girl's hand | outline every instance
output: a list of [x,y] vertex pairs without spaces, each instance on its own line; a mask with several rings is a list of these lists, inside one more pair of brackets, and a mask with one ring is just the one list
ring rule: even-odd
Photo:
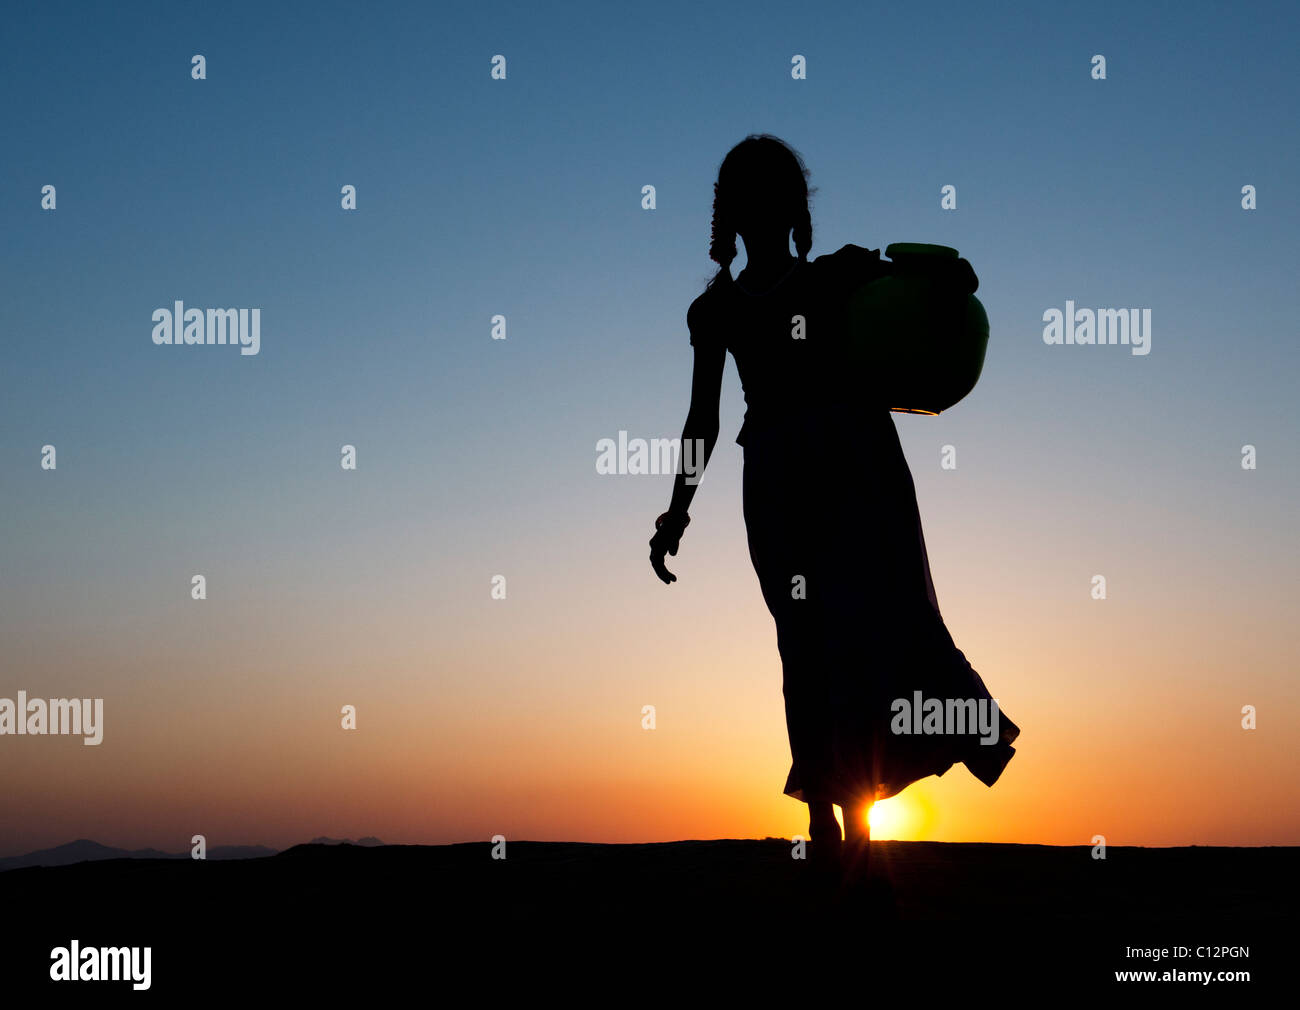
[[676,576],[666,568],[664,561],[666,553],[676,557],[682,534],[690,520],[688,515],[682,514],[665,513],[656,520],[656,532],[648,543],[651,549],[650,560],[656,575],[667,585],[676,581]]

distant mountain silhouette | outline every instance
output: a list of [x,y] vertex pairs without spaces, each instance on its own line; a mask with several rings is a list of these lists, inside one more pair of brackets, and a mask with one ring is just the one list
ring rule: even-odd
[[[0,871],[39,866],[49,867],[70,865],[83,862],[116,859],[190,859],[190,852],[170,853],[150,848],[134,850],[113,847],[88,839],[79,839],[65,844],[16,856],[0,858]],[[228,860],[261,858],[276,855],[280,850],[260,845],[209,846],[206,853],[207,860]],[[377,847],[386,844],[376,837],[368,836],[357,839],[335,839],[325,836],[319,836],[306,845],[352,845],[364,847]]]
[[[170,853],[150,848],[134,850],[112,847],[87,839],[79,839],[62,845],[17,856],[0,858],[0,871],[39,866],[46,867],[65,866],[83,862],[116,859],[190,859],[190,852]],[[245,846],[232,845],[208,847],[206,854],[207,860],[224,860],[258,858],[275,855],[278,850],[261,845]]]

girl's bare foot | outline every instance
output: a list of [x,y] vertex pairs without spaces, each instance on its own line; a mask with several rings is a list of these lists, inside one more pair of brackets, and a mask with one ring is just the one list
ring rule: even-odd
[[841,861],[841,846],[840,827],[835,818],[832,804],[828,802],[809,802],[809,846],[811,861],[818,870],[825,874],[838,874]]

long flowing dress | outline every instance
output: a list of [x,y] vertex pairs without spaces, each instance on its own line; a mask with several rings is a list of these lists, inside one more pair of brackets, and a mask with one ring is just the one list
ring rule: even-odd
[[994,702],[982,679],[957,648],[941,616],[930,571],[913,481],[885,398],[871,390],[871,378],[844,369],[840,357],[849,293],[890,268],[877,251],[851,246],[800,264],[767,294],[750,294],[724,279],[699,296],[687,314],[692,344],[720,340],[733,355],[744,388],[747,414],[737,441],[744,449],[743,504],[750,554],[767,607],[775,619],[792,762],[784,792],[796,799],[844,804],[886,798],[927,775],[941,775],[957,761],[990,786],[1011,758],[1019,729]]

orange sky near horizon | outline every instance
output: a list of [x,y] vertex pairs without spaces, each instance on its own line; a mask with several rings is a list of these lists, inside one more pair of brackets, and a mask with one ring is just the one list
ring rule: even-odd
[[[313,576],[298,586],[244,577],[245,593],[195,604],[182,593],[151,611],[129,595],[86,616],[84,599],[35,598],[10,652],[28,695],[106,696],[104,743],[90,748],[71,738],[0,738],[1,837],[8,855],[87,836],[110,845],[184,851],[197,832],[209,843],[287,846],[318,836],[379,838],[392,843],[447,843],[491,838],[637,842],[690,838],[790,836],[806,830],[805,807],[780,793],[789,763],[775,634],[744,552],[735,460],[718,465],[675,567],[682,579],[660,587],[635,549],[602,558],[600,548],[645,539],[634,511],[591,512],[570,557],[551,543],[512,565],[507,600],[490,600],[487,570],[477,573],[480,592],[464,593],[457,571],[434,580],[422,566],[431,542],[375,561],[364,535],[340,557],[323,548],[305,567]],[[1052,554],[1011,553],[960,504],[979,493],[933,494],[941,479],[911,448],[940,602],[954,638],[1024,733],[1003,779],[989,790],[960,765],[891,799],[878,838],[1085,845],[1101,834],[1113,845],[1283,845],[1300,843],[1296,646],[1286,629],[1285,584],[1247,590],[1222,574],[1207,580],[1142,556],[1160,542],[1110,549],[1101,564],[1089,564],[1082,537],[1055,535]],[[1046,530],[1026,511],[1007,520],[1030,543]],[[1111,598],[1089,599],[1091,569],[1111,571]],[[646,497],[651,484],[629,477],[617,491]],[[339,727],[343,704],[358,706],[358,729]],[[1258,729],[1240,728],[1243,704],[1257,706]],[[656,705],[657,729],[640,728],[644,704]],[[1243,668],[1254,670],[1254,687],[1238,684]]]

